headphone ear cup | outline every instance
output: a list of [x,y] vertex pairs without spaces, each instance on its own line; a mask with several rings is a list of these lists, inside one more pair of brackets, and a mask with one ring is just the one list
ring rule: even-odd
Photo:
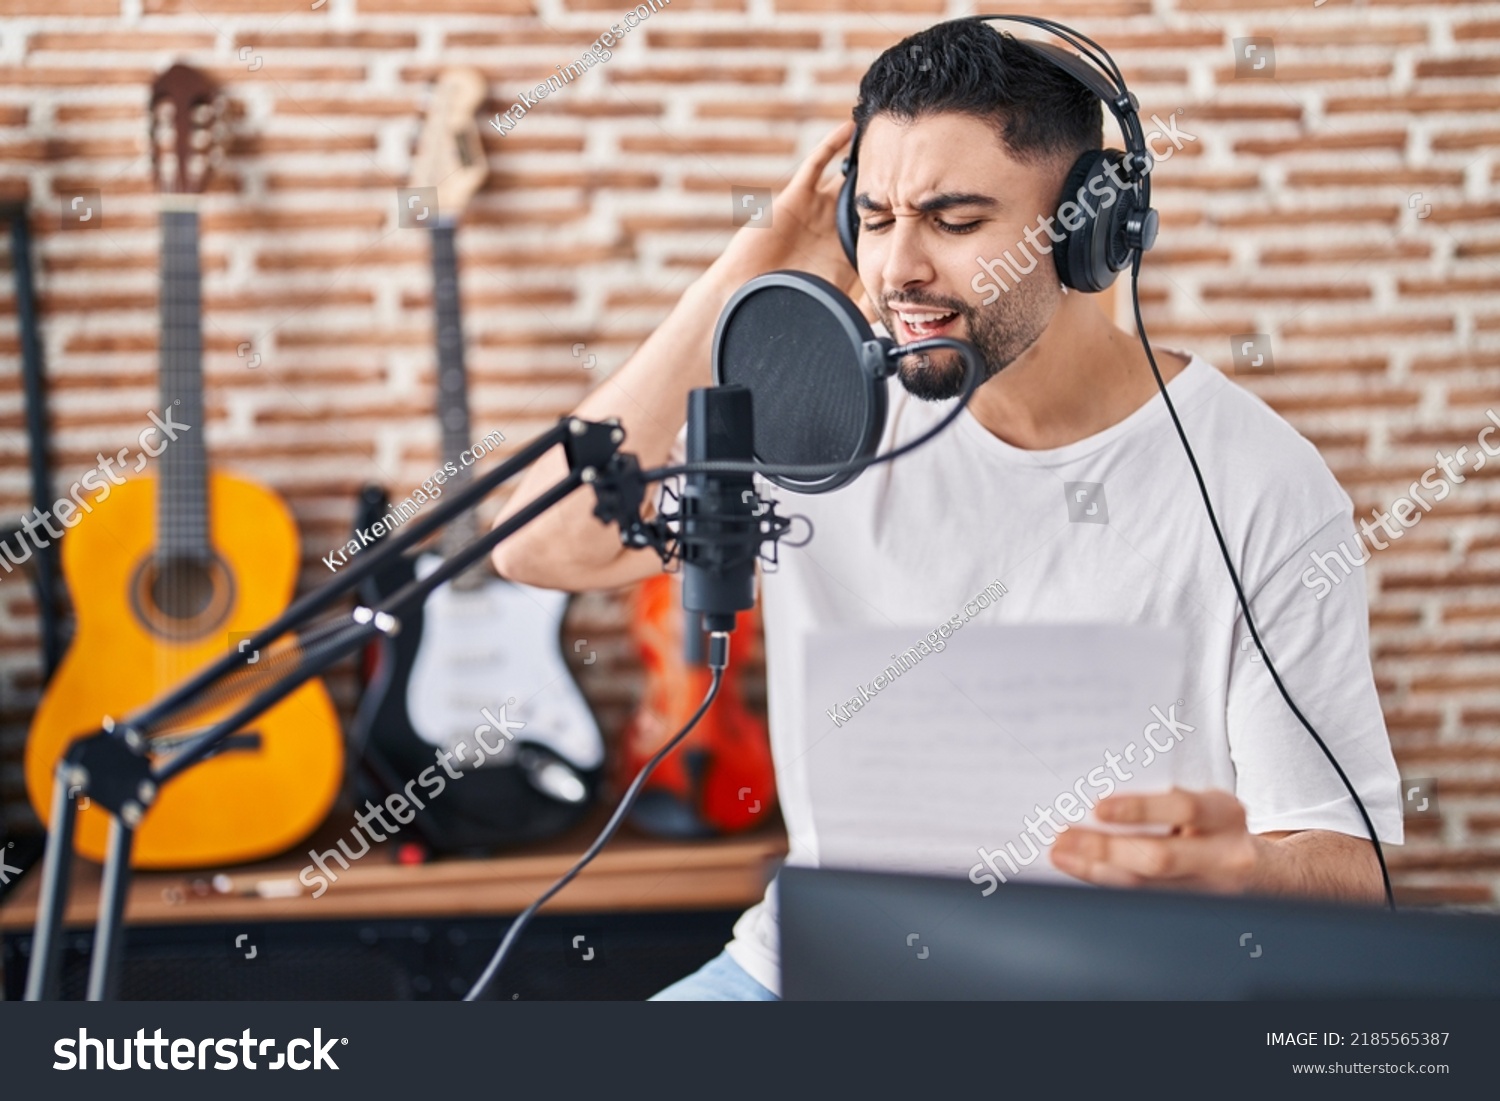
[[[1079,209],[1073,221],[1082,221],[1072,230],[1059,216],[1056,220],[1063,240],[1056,244],[1053,253],[1054,265],[1064,287],[1089,293],[1102,289],[1093,277],[1092,258],[1095,253],[1094,243],[1100,231],[1099,202],[1096,192],[1093,202],[1088,202],[1089,186],[1094,179],[1106,176],[1104,165],[1106,150],[1090,150],[1080,155],[1068,173],[1056,205],[1059,212],[1064,203],[1071,202]],[[1106,178],[1106,185],[1113,188],[1113,183]]]
[[839,193],[836,214],[836,226],[843,250],[851,266],[858,271],[856,246],[859,224],[854,202],[856,192],[857,170],[856,153],[851,149],[851,153],[844,163],[844,179]]

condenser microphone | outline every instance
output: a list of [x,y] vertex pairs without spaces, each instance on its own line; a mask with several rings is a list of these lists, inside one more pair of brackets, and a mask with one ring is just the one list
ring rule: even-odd
[[[755,601],[755,567],[763,540],[759,505],[751,474],[696,470],[685,475],[680,504],[678,536],[683,566],[683,608],[689,613],[686,633],[689,654],[694,651],[693,635],[699,622],[704,633],[733,631],[737,613],[752,608]],[[686,454],[689,464],[711,461],[747,461],[752,458],[753,422],[750,391],[740,385],[693,389],[688,400]]]

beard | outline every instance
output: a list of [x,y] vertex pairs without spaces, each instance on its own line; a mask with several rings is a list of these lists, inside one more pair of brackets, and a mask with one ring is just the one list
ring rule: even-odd
[[[988,381],[1032,346],[1050,322],[1058,293],[1056,280],[1049,272],[1047,277],[1024,279],[988,306],[974,306],[960,299],[932,295],[908,294],[885,296],[875,310],[889,333],[897,332],[891,297],[904,306],[919,306],[956,312],[963,321],[961,338],[973,345],[980,356],[978,386]],[[897,374],[905,390],[923,401],[947,401],[961,396],[965,385],[965,364],[955,351],[940,350],[906,355],[899,361]]]

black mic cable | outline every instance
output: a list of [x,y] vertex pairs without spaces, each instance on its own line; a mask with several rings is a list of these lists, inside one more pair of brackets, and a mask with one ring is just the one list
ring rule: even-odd
[[701,704],[683,727],[657,751],[636,775],[610,819],[582,857],[563,875],[514,919],[482,974],[465,996],[463,1001],[475,1001],[482,997],[499,972],[524,930],[541,907],[571,882],[599,853],[612,838],[632,808],[646,781],[657,767],[693,729],[717,697],[729,655],[729,640],[726,632],[714,632],[710,635],[708,662],[711,672],[711,682]]

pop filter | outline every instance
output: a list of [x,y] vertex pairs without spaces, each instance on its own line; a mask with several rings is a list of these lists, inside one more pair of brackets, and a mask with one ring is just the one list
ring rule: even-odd
[[[797,271],[777,271],[752,279],[736,292],[721,315],[713,340],[712,367],[715,384],[745,386],[752,395],[754,459],[767,464],[809,466],[841,463],[873,456],[886,422],[886,380],[897,364],[889,354],[895,342],[875,336],[865,317],[840,290],[819,276]],[[766,476],[780,487],[805,494],[831,491],[854,479],[863,467],[807,479],[777,473]]]

